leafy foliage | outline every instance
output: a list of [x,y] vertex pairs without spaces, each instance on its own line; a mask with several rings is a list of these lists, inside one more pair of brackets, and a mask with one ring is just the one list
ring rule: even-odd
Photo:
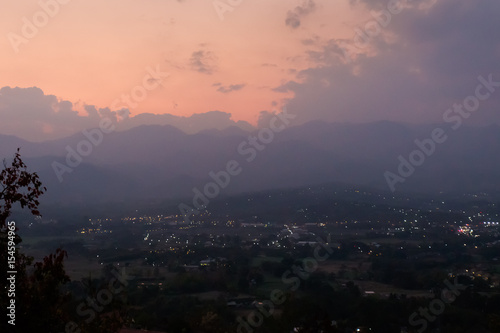
[[4,227],[7,219],[10,216],[12,208],[15,203],[19,203],[23,209],[27,207],[33,215],[38,216],[40,215],[38,208],[39,203],[38,198],[47,190],[42,184],[37,173],[30,173],[27,169],[26,164],[21,160],[20,149],[18,149],[10,166],[9,167],[4,159],[3,163],[5,168],[0,172],[0,183],[2,190],[0,193],[0,229]]

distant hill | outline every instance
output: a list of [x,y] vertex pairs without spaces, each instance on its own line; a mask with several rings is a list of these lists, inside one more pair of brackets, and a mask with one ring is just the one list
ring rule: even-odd
[[92,145],[91,153],[82,157],[81,163],[69,173],[63,173],[61,184],[53,169],[54,162],[66,165],[67,151],[88,146],[82,141],[89,141],[82,133],[63,139],[38,143],[28,142],[12,136],[0,135],[0,155],[7,158],[13,155],[17,147],[21,147],[21,152],[31,169],[39,173],[48,190],[45,201],[66,203],[100,203],[133,200],[147,200],[168,199],[193,196],[193,186],[203,191],[204,185],[212,181],[208,173],[226,169],[228,161],[236,160],[241,168],[241,173],[231,177],[229,186],[221,191],[222,195],[253,191],[334,182],[365,185],[389,191],[384,172],[389,171],[398,176],[399,155],[408,160],[411,152],[419,148],[414,141],[429,139],[434,129],[440,127],[448,138],[443,144],[435,144],[435,153],[424,156],[425,160],[404,182],[395,184],[396,190],[429,193],[444,191],[490,191],[500,189],[500,132],[498,126],[478,128],[464,127],[454,131],[447,124],[435,125],[411,125],[388,122],[352,124],[312,122],[274,133],[274,139],[253,148],[249,136],[258,137],[259,131],[248,133],[236,127],[223,130],[208,130],[194,134],[187,134],[172,126],[144,125],[126,131],[104,134],[98,145]]

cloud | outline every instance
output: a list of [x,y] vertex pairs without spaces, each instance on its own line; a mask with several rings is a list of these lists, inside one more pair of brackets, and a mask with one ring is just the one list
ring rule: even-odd
[[276,112],[265,111],[261,111],[259,114],[257,126],[259,128],[264,128],[269,127],[269,124],[272,118],[276,116]]
[[[289,112],[301,114],[301,121],[317,120],[364,122],[368,121],[387,120],[417,123],[442,122],[443,113],[455,103],[460,103],[468,96],[474,93],[478,76],[487,76],[491,73],[496,81],[500,81],[498,66],[500,59],[500,46],[495,31],[500,31],[500,21],[496,19],[496,13],[500,12],[500,1],[486,0],[480,3],[449,0],[441,0],[433,3],[429,2],[424,6],[407,6],[401,13],[392,16],[390,24],[382,28],[380,34],[370,39],[367,48],[359,50],[357,56],[350,62],[345,61],[343,46],[350,44],[345,40],[327,40],[308,46],[306,53],[313,65],[297,74],[296,78],[273,90],[281,92],[291,92],[295,95],[288,103]],[[468,124],[500,123],[500,90],[481,105],[481,109],[467,120]]]
[[199,50],[193,52],[189,60],[189,64],[191,69],[204,74],[209,74],[209,75],[213,73],[215,69],[215,64],[216,60],[214,55],[212,52],[204,50]]
[[25,88],[18,88],[4,87],[0,89],[0,114],[2,121],[0,124],[0,133],[19,136],[27,140],[35,141],[55,139],[71,135],[86,128],[95,127],[99,125],[99,120],[103,117],[109,117],[116,121],[118,113],[107,108],[97,109],[89,104],[83,107],[88,114],[84,116],[79,115],[71,102],[59,99],[53,95],[45,95],[43,91],[37,87]]
[[[360,4],[370,9],[378,9],[387,8],[388,4],[391,0],[349,0],[350,5],[353,6]],[[405,2],[408,0],[401,0],[397,1],[403,3],[403,1]]]
[[231,92],[240,90],[244,88],[245,86],[245,84],[236,84],[232,85],[226,86],[221,86],[216,90],[223,93],[229,93]]
[[[185,117],[168,114],[160,114],[160,115],[145,113],[130,117],[129,109],[113,110],[106,108],[97,108],[92,105],[83,105],[83,111],[87,112],[83,116],[77,112],[71,102],[59,99],[53,95],[45,95],[41,89],[35,87],[29,88],[20,88],[2,87],[0,91],[0,116],[2,120],[0,124],[0,134],[14,135],[30,141],[43,141],[57,139],[73,135],[86,129],[98,127],[101,119],[106,118],[111,120],[115,125],[117,131],[125,130],[142,125],[169,125],[174,126],[187,133],[196,133],[200,131],[211,129],[217,129],[221,130],[229,127],[236,126],[249,132],[255,127],[244,121],[235,121],[231,119],[232,114],[219,111],[211,111],[204,113],[195,114],[189,117]],[[228,89],[238,90],[238,85],[231,85]]]
[[287,12],[287,15],[285,20],[285,24],[290,27],[294,29],[298,28],[301,24],[301,19],[311,13],[316,9],[316,5],[314,1],[315,0],[308,0],[303,3],[303,4],[296,7],[294,9]]
[[[319,46],[319,50],[307,50],[306,53],[309,59],[310,60],[318,65],[331,65],[334,63],[343,62],[347,62],[346,55],[347,57],[346,51],[342,48],[352,42],[348,40],[336,39],[330,39]],[[317,42],[309,44],[303,44],[309,46],[316,46]]]
[[316,40],[312,38],[307,38],[309,39],[304,39],[300,42],[304,45],[307,46],[315,45],[317,41]]

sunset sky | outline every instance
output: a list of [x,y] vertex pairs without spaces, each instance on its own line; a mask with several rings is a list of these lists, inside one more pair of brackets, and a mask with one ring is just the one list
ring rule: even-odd
[[[75,133],[85,127],[97,126],[95,119],[107,115],[119,117],[115,112],[127,108],[135,123],[169,123],[164,116],[135,117],[144,113],[185,117],[211,111],[225,123],[244,121],[256,126],[263,111],[278,111],[284,106],[299,115],[299,123],[314,120],[360,122],[386,120],[418,123],[442,121],[444,111],[473,93],[479,77],[491,75],[500,82],[499,2],[495,0],[464,1],[450,0],[396,1],[394,5],[388,0],[244,0],[240,1],[184,0],[61,0],[64,4],[51,0],[3,1],[0,13],[0,133],[17,135],[30,140],[52,139]],[[499,122],[500,91],[481,104],[481,110],[470,119],[470,125]],[[146,97],[128,103],[121,97],[132,92],[146,91]],[[159,69],[160,75],[150,75],[151,69]],[[36,32],[26,26],[37,23]]]

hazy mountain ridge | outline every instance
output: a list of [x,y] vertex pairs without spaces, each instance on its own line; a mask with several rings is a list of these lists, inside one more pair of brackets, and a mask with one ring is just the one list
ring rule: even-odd
[[[87,139],[82,133],[63,139],[38,143],[29,142],[15,137],[0,135],[0,155],[10,158],[18,146],[31,169],[38,172],[49,189],[45,200],[68,202],[106,202],[160,198],[193,197],[193,186],[203,191],[203,186],[210,181],[209,172],[224,170],[228,161],[236,160],[242,168],[242,173],[231,178],[230,185],[221,191],[221,196],[235,193],[340,181],[346,183],[372,186],[385,190],[390,190],[383,175],[386,170],[398,174],[399,154],[407,160],[410,153],[418,148],[414,141],[428,139],[436,126],[445,129],[447,125],[411,125],[388,122],[380,122],[365,124],[350,124],[313,122],[289,128],[276,134],[274,140],[257,153],[255,160],[248,162],[249,156],[238,153],[238,146],[247,141],[249,135],[256,135],[258,131],[248,134],[237,129],[204,131],[196,134],[187,134],[172,126],[147,125],[136,127],[127,131],[104,134],[101,145],[93,146],[92,154],[82,157],[82,162],[69,173],[63,174],[63,183],[59,182],[52,166],[54,161],[66,165],[67,146],[75,150],[79,142]],[[500,184],[500,157],[500,132],[497,125],[479,128],[463,127],[456,131],[446,130],[447,141],[436,145],[435,152],[426,158],[422,165],[416,167],[414,173],[403,183],[396,184],[396,190],[426,192],[459,190],[464,191],[484,191],[498,189]]]

